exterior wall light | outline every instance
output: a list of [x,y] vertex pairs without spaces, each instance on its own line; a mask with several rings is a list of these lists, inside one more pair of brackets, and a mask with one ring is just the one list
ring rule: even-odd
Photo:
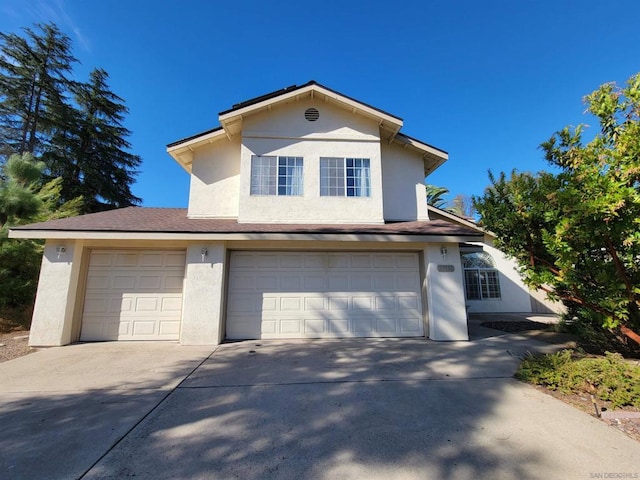
[[443,260],[447,258],[447,254],[448,252],[447,247],[441,245],[440,252],[442,256]]
[[58,245],[56,248],[57,257],[58,259],[66,253],[66,246],[62,245]]
[[205,247],[201,249],[201,251],[202,261],[204,262],[206,257],[208,256],[208,249]]

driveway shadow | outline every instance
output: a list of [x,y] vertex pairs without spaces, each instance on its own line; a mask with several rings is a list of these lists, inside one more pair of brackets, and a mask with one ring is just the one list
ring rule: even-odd
[[495,386],[496,377],[508,383],[518,359],[505,350],[467,343],[441,344],[418,339],[359,339],[332,341],[269,342],[243,342],[224,345],[195,372],[148,419],[90,471],[86,478],[240,478],[244,479],[307,478],[327,479],[344,478],[492,478],[530,478],[540,462],[540,452],[508,443],[501,428],[489,444],[484,430],[491,427],[495,407],[503,401],[504,388]]
[[524,351],[545,346],[518,337],[500,336],[470,342],[438,343],[417,339],[372,339],[229,343],[221,346],[194,371],[199,361],[185,353],[159,366],[157,374],[165,381],[141,381],[154,373],[154,366],[138,365],[146,373],[126,383],[134,370],[133,365],[121,375],[122,387],[95,388],[97,381],[89,379],[83,391],[11,392],[1,394],[0,421],[0,478],[106,478],[257,479],[294,478],[439,479],[588,478],[591,472],[631,470],[640,450],[636,443],[604,425],[510,378]]

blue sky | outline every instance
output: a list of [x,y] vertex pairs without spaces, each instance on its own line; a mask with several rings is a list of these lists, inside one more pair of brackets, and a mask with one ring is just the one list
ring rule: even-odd
[[73,41],[75,55],[82,63],[75,68],[76,78],[83,81],[95,66],[108,70],[112,90],[125,99],[130,111],[124,125],[132,131],[132,151],[144,159],[133,193],[143,198],[145,206],[187,206],[189,177],[167,154],[165,144],[217,126],[217,114],[244,100],[310,79],[405,119],[403,132],[449,152],[450,160],[429,177],[429,183],[445,186],[454,194],[480,195],[488,183],[487,171],[536,171],[547,168],[538,146],[564,125],[593,122],[585,113],[581,98],[605,82],[622,82],[640,70],[640,3],[636,0],[607,1],[431,0],[397,2],[333,0],[318,2],[281,1],[131,0],[0,0],[0,31],[13,32],[37,22],[54,21]]

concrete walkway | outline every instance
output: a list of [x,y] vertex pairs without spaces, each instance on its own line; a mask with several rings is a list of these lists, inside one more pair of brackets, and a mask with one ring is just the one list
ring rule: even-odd
[[372,339],[274,342],[262,341],[232,343],[209,349],[157,343],[109,343],[81,345],[52,349],[0,364],[0,478],[95,478],[268,479],[272,478],[339,479],[483,479],[614,478],[605,474],[640,475],[640,444],[594,418],[511,378],[521,355],[530,350],[550,350],[555,348],[517,335],[497,335],[469,342],[437,343],[419,339]]

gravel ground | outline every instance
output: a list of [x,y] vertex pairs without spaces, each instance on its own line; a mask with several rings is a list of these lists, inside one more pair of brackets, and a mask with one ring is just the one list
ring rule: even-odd
[[15,329],[8,332],[0,333],[0,362],[7,361],[30,353],[37,350],[28,346],[28,342],[29,330]]

